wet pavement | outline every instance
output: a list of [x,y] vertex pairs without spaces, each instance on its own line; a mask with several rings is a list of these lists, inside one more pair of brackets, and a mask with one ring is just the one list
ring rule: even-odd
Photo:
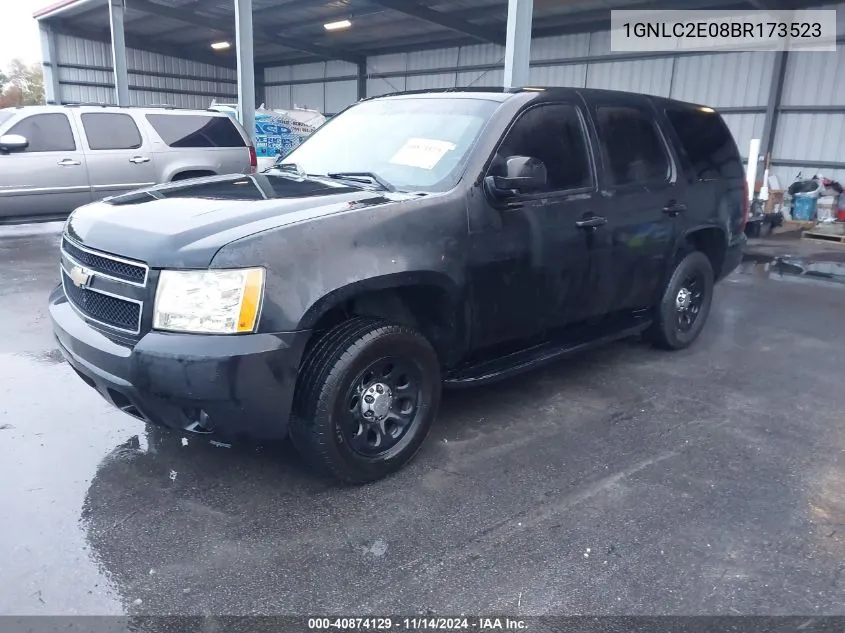
[[44,302],[57,277],[58,225],[0,229],[0,551],[0,614],[314,614],[412,613],[605,614],[845,614],[845,290],[835,266],[807,275],[808,262],[751,261],[718,287],[710,322],[695,347],[679,353],[658,352],[637,341],[623,342],[489,388],[448,393],[427,445],[410,467],[386,481],[348,489],[313,475],[287,444],[221,446],[152,429],[107,405],[60,360],[50,334]]

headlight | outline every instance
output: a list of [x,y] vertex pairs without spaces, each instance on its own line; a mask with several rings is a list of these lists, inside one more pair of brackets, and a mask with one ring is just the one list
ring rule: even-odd
[[263,268],[224,270],[187,271],[164,270],[160,273],[154,308],[153,329],[183,332],[218,334],[227,334],[253,332],[256,326],[263,295],[265,273]]

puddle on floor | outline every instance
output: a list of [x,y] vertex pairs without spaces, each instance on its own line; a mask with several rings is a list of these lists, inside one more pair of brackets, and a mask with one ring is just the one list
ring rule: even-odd
[[784,256],[772,257],[747,254],[739,268],[739,272],[768,278],[798,281],[845,284],[845,263],[829,261],[814,260],[807,258]]

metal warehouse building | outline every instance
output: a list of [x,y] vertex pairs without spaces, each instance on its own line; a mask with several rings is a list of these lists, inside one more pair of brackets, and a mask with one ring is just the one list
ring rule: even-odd
[[[759,9],[797,8],[798,1],[758,0],[695,0],[669,3],[623,0],[447,0],[65,0],[39,12],[47,98],[51,101],[135,104],[171,104],[178,107],[208,108],[212,100],[231,102],[241,98],[272,108],[308,107],[332,115],[360,98],[405,90],[508,84],[505,75],[516,84],[592,87],[642,92],[712,105],[722,112],[743,153],[752,138],[762,138],[761,154],[771,153],[773,170],[783,184],[790,182],[798,171],[845,180],[845,4],[823,6],[837,9],[837,52],[615,53],[610,52],[610,8]],[[349,19],[351,27],[335,30],[325,26]],[[230,47],[213,51],[211,43],[230,42]],[[801,6],[821,8],[818,0]]]

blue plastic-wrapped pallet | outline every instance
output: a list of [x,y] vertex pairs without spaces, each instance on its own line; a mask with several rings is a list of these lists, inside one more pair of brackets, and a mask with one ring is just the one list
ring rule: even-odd
[[794,195],[792,202],[792,217],[794,220],[807,221],[811,221],[815,219],[818,199],[815,194],[808,194],[798,193]]

